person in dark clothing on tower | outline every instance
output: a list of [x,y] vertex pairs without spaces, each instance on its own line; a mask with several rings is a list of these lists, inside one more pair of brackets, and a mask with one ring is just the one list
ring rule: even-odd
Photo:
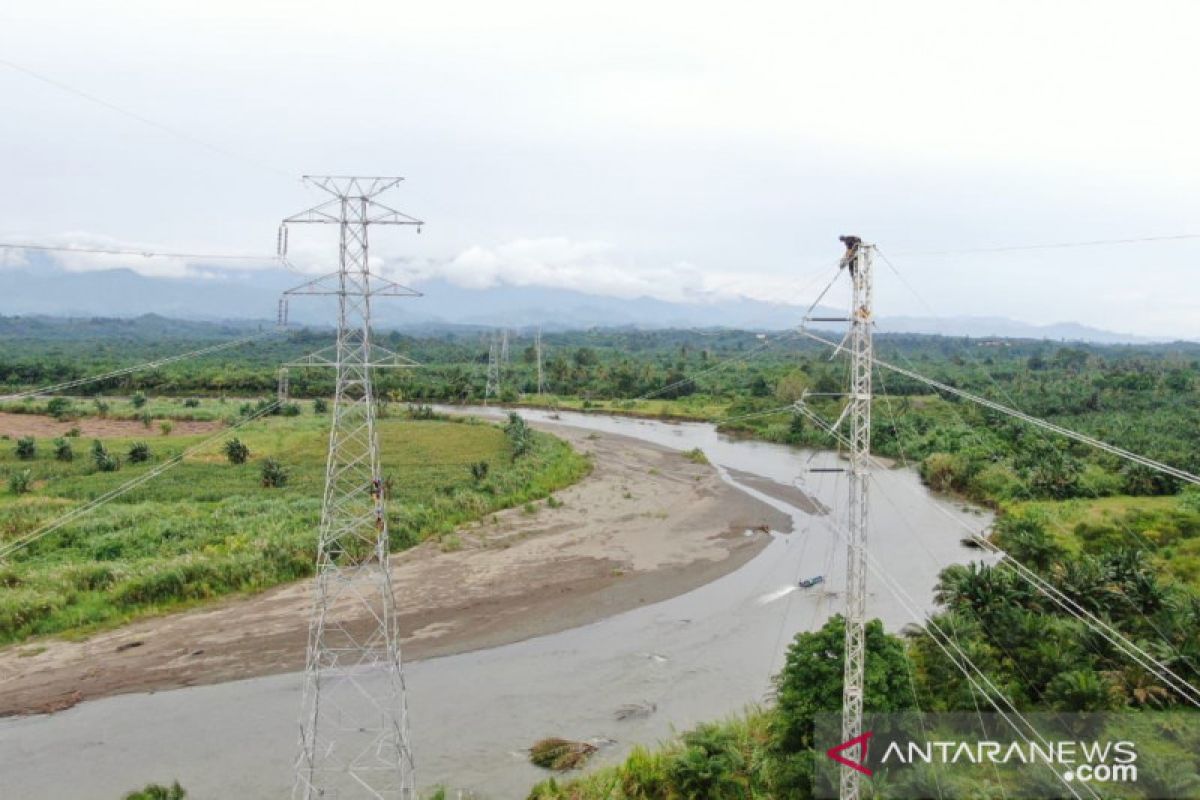
[[841,259],[840,264],[840,268],[848,268],[852,276],[855,274],[855,263],[858,249],[861,243],[861,239],[856,236],[840,236],[839,239],[845,246],[846,250]]

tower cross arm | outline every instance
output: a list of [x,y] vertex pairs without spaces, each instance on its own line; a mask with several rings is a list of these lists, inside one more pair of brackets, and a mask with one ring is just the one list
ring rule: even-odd
[[378,195],[397,185],[405,179],[401,177],[368,177],[327,175],[323,176],[305,175],[303,179],[305,183],[325,191],[338,198],[353,197],[367,199]]
[[367,224],[413,225],[420,226],[424,225],[423,221],[373,200],[368,200],[366,204],[368,214],[365,220]]
[[283,220],[283,225],[292,224],[310,223],[331,224],[338,224],[342,222],[341,211],[341,202],[338,198],[325,202],[287,218]]
[[421,292],[372,273],[366,273],[370,281],[357,290],[349,290],[342,284],[339,272],[324,275],[282,292],[285,296],[308,295],[336,295],[355,294],[373,297],[380,296],[405,297],[423,297]]

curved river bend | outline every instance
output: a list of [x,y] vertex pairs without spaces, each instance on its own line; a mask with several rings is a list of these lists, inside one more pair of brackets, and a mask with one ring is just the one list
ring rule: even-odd
[[[765,698],[789,640],[797,631],[815,628],[840,609],[845,560],[833,523],[844,507],[845,481],[839,475],[807,472],[808,468],[838,466],[835,455],[721,436],[709,424],[677,424],[629,418],[522,410],[527,420],[629,436],[682,451],[700,447],[728,481],[793,516],[793,533],[776,535],[761,553],[732,573],[689,593],[571,630],[492,649],[411,663],[406,670],[419,783],[471,790],[483,798],[519,798],[547,774],[527,763],[524,748],[548,735],[604,742],[594,764],[618,760],[635,744],[651,745],[696,723],[733,714]],[[179,780],[196,800],[288,797],[297,735],[300,677],[284,675],[149,694],[122,695],[91,702],[53,715],[0,720],[0,797],[33,800],[63,798],[111,800],[147,782]],[[872,478],[870,550],[912,596],[929,607],[937,572],[947,564],[971,560],[975,553],[959,544],[963,531],[956,519],[981,530],[988,518],[928,494],[912,470],[878,471]],[[914,620],[878,586],[868,599],[868,611],[895,630]],[[617,720],[616,710],[631,703],[656,708],[650,715]],[[812,514],[799,507],[797,487],[832,512]],[[793,590],[798,578],[825,574],[824,590]],[[493,409],[466,409],[480,415],[499,413]]]

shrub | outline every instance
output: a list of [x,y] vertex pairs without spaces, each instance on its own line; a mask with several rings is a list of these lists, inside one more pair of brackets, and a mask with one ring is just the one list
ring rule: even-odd
[[432,406],[425,404],[409,406],[409,417],[415,420],[431,420],[435,418],[435,414]]
[[509,416],[509,420],[504,429],[511,446],[514,460],[529,451],[531,443],[531,435],[528,427],[523,418],[513,411]]
[[261,478],[261,483],[264,488],[280,488],[286,485],[289,475],[286,469],[279,462],[271,458],[267,458],[262,465]]
[[319,414],[327,413],[328,409],[328,401],[324,398],[319,397],[313,400],[313,409],[314,413]]
[[149,446],[144,442],[134,442],[131,446],[128,452],[128,461],[131,463],[142,463],[148,461],[151,455]]
[[481,461],[470,464],[470,471],[473,478],[477,483],[485,480],[489,472],[489,463],[486,461]]
[[196,408],[200,406],[200,400],[196,398],[186,398],[183,403],[184,407],[189,408]]
[[706,465],[710,463],[703,450],[697,447],[684,453],[684,457],[691,462],[698,464]]
[[743,776],[746,761],[732,732],[717,725],[702,725],[696,729],[683,735],[684,749],[678,753],[668,766],[668,774],[672,782],[684,797],[703,797],[707,800],[736,799],[746,797],[748,793]]
[[125,794],[123,800],[185,800],[188,795],[178,782],[174,782],[169,788],[158,784],[150,784],[141,789]]
[[133,393],[131,399],[131,403],[135,409],[140,409],[146,405],[147,399],[144,393],[140,391]]
[[98,470],[102,472],[114,472],[119,470],[121,463],[119,459],[108,451],[100,440],[95,440],[92,447],[92,458]]
[[61,397],[54,397],[47,403],[46,412],[55,418],[61,420],[65,419],[72,413],[72,403],[69,398]]
[[31,474],[31,470],[26,469],[21,471],[12,473],[9,477],[8,483],[10,492],[17,495],[27,493],[29,490],[32,478]]
[[301,415],[301,407],[296,403],[286,403],[279,407],[279,415],[286,417],[293,417]]
[[167,420],[161,422],[159,426],[161,435],[165,436],[169,436],[173,430],[174,426],[172,422]]
[[71,443],[64,438],[60,438],[53,440],[55,460],[66,462],[73,461],[74,455]]
[[99,417],[106,417],[110,409],[110,404],[101,398],[98,397],[92,400]]
[[224,446],[224,451],[229,462],[233,464],[241,464],[246,462],[250,454],[249,448],[237,437],[226,442]]
[[967,471],[965,461],[960,455],[938,452],[930,454],[920,465],[919,471],[922,478],[931,489],[938,492],[961,491],[965,489]]
[[64,434],[65,437],[76,438],[80,436],[82,432],[80,427],[74,426]]
[[153,420],[152,415],[148,411],[144,411],[139,418],[142,423],[146,428],[150,428]]
[[18,439],[15,448],[15,452],[17,457],[22,460],[33,460],[36,456],[36,442],[34,438],[29,436]]

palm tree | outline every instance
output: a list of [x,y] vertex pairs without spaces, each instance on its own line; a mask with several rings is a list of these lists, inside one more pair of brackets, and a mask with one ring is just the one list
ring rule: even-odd
[[1123,669],[1105,672],[1104,675],[1111,684],[1114,693],[1124,701],[1134,706],[1159,708],[1170,702],[1170,692],[1158,682],[1156,678],[1137,666],[1129,666]]

